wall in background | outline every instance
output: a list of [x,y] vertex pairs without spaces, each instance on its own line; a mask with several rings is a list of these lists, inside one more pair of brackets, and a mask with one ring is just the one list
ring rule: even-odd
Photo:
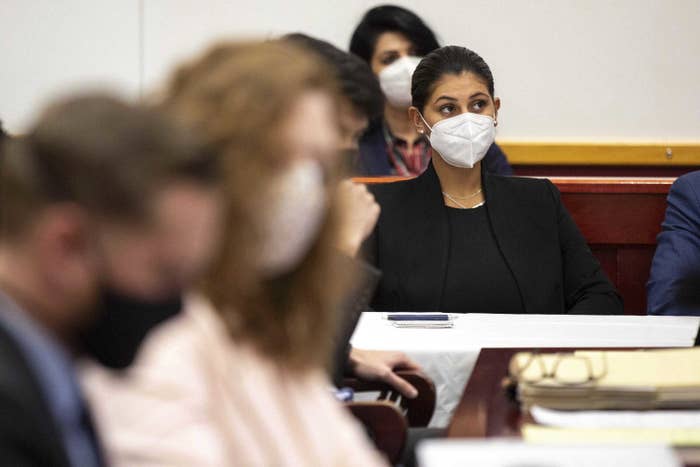
[[[436,31],[442,44],[466,45],[480,53],[492,67],[496,81],[496,90],[503,102],[499,120],[499,140],[524,141],[610,141],[643,142],[700,141],[700,0],[460,0],[396,1],[418,13]],[[176,64],[219,38],[272,37],[291,31],[304,31],[345,48],[355,25],[366,9],[378,3],[374,1],[330,2],[326,0],[258,0],[254,2],[215,0],[61,0],[3,0],[0,4],[0,43],[3,51],[0,72],[0,117],[11,131],[21,131],[37,109],[49,97],[83,85],[112,88],[134,99],[157,88]]]
[[0,5],[0,118],[9,131],[20,132],[48,98],[86,86],[112,89],[132,97],[138,97],[140,56],[139,21],[139,0],[100,1],[90,0],[1,0]]

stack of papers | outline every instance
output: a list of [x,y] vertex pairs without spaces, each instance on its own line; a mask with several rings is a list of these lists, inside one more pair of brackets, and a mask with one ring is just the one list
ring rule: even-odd
[[605,428],[615,429],[626,428],[649,429],[695,429],[700,430],[700,410],[661,410],[639,411],[610,410],[604,411],[564,411],[548,409],[536,406],[530,409],[530,415],[538,424],[556,427],[569,428]]
[[624,351],[579,351],[568,354],[540,354],[522,353],[516,354],[511,362],[511,376],[518,383],[518,397],[526,409],[535,406],[564,410],[622,409],[632,410],[700,408],[700,348],[685,349]]
[[687,447],[700,446],[700,429],[658,428],[603,428],[599,429],[581,428],[557,428],[528,424],[521,429],[523,439],[531,443],[562,444],[582,443],[590,444],[662,444],[680,447]]
[[599,443],[612,444],[631,443],[635,444],[646,443],[662,443],[677,446],[700,446],[700,411],[667,410],[649,411],[561,411],[532,406],[530,413],[532,417],[539,425],[527,424],[522,429],[523,438],[529,442],[544,443]]
[[675,453],[670,449],[661,445],[643,446],[623,446],[579,445],[536,445],[515,441],[426,440],[418,445],[417,456],[419,463],[422,467],[458,467],[467,466],[490,467],[532,467],[537,466],[558,467],[678,467],[682,465]]

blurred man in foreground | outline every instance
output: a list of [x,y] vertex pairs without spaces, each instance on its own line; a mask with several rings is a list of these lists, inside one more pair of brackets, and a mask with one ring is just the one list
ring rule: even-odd
[[[26,137],[15,139],[5,149],[0,170],[0,426],[0,464],[16,466],[42,465],[88,467],[105,465],[99,441],[75,376],[73,359],[89,339],[84,332],[100,311],[120,315],[114,304],[137,300],[157,309],[164,301],[168,303],[196,278],[211,254],[219,227],[219,200],[215,184],[216,166],[214,159],[204,154],[189,135],[152,110],[131,106],[105,96],[85,96],[66,100],[46,110]],[[112,342],[105,338],[100,344],[108,347],[120,338],[116,334]]]

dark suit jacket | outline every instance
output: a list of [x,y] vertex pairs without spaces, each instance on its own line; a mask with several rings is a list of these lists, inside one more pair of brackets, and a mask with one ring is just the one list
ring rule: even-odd
[[350,364],[349,357],[351,349],[350,340],[358,323],[361,313],[370,309],[369,304],[382,274],[375,268],[361,260],[344,257],[340,260],[345,263],[345,267],[356,272],[357,280],[349,292],[339,311],[339,325],[336,332],[331,371],[332,380],[336,387],[342,387],[344,378],[353,375],[353,369]]
[[[353,166],[353,172],[359,176],[382,176],[391,175],[393,167],[391,166],[387,152],[387,147],[382,128],[382,124],[380,120],[379,122],[374,122],[359,142],[359,152]],[[488,172],[501,175],[512,175],[513,171],[500,147],[496,143],[492,144],[484,158],[484,164]]]
[[40,466],[69,467],[69,461],[61,440],[60,433],[52,418],[39,385],[19,347],[2,326],[0,326],[0,465],[18,467]]
[[[495,176],[482,171],[483,187],[490,226],[497,245],[512,273],[519,290],[525,312],[535,314],[611,314],[623,312],[621,298],[605,275],[561,201],[557,188],[548,180]],[[369,261],[382,271],[382,277],[371,305],[376,310],[428,311],[441,309],[443,284],[446,276],[450,238],[447,209],[444,205],[439,179],[431,163],[424,174],[414,179],[396,183],[374,185],[371,189],[381,207],[381,214],[374,232],[362,248]]]
[[665,218],[662,224],[662,231],[657,238],[657,248],[652,262],[650,279],[647,285],[648,299],[648,314],[671,315],[700,315],[700,170],[680,176],[672,186],[668,196],[668,202]]

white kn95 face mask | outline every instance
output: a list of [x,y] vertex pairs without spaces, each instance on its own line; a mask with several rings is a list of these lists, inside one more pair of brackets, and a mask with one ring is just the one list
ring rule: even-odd
[[430,127],[421,114],[419,114],[424,123],[430,129],[431,133],[429,138],[431,146],[442,158],[449,165],[462,168],[472,168],[484,158],[489,148],[495,140],[495,119],[489,116],[466,112],[462,114],[439,121]]
[[259,266],[263,275],[273,277],[286,273],[294,268],[305,258],[315,241],[326,217],[327,206],[323,170],[318,161],[307,160],[296,163],[278,178],[277,182],[261,195],[265,201],[266,211],[258,220],[257,230],[262,236],[261,248],[258,253]]
[[412,100],[411,93],[411,82],[413,73],[420,62],[421,58],[413,56],[406,56],[395,61],[380,72],[378,76],[381,88],[386,98],[391,105],[398,108],[408,108],[411,104]]

